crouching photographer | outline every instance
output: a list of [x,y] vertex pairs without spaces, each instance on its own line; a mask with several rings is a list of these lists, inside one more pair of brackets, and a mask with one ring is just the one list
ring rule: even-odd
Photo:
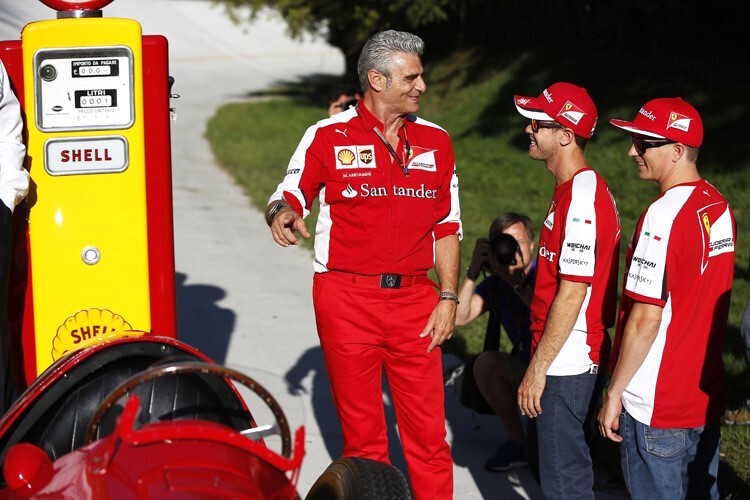
[[[509,439],[500,445],[496,453],[485,462],[485,469],[493,471],[503,471],[527,464],[527,437],[516,406],[516,392],[528,366],[530,353],[530,317],[529,306],[533,294],[536,266],[534,258],[534,229],[528,216],[506,211],[490,225],[488,238],[480,238],[476,241],[471,262],[459,290],[459,305],[457,311],[456,326],[466,325],[485,313],[489,312],[483,352],[473,360],[473,368],[467,363],[466,370],[472,370],[477,387],[486,403],[502,421]],[[501,324],[514,347],[510,353],[500,351],[500,328]],[[477,281],[482,273],[486,276],[477,287]],[[536,450],[535,439],[529,449]]]

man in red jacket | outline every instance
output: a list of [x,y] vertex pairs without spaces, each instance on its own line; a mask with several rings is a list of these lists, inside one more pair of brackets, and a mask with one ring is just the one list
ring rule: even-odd
[[[461,224],[454,156],[450,138],[443,129],[412,114],[418,111],[420,96],[426,89],[420,57],[424,47],[421,38],[405,32],[385,31],[372,36],[365,44],[358,62],[359,81],[365,92],[358,105],[309,127],[291,160],[284,180],[269,200],[266,215],[274,240],[282,246],[297,244],[296,231],[307,239],[310,235],[303,221],[315,197],[319,197],[320,211],[316,228],[313,297],[317,326],[333,396],[344,436],[344,455],[389,462],[381,383],[383,370],[390,386],[410,478],[416,499],[453,498],[452,459],[445,438],[444,394],[440,345],[452,335],[456,313]],[[438,296],[426,274],[434,265],[441,286]]]

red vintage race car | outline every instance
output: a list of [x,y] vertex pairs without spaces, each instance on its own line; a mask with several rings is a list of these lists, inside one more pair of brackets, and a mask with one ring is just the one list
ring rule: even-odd
[[[213,364],[199,352],[174,339],[146,335],[110,341],[75,352],[59,360],[37,379],[0,423],[0,453],[4,454],[3,473],[6,487],[0,494],[4,498],[52,497],[57,498],[191,498],[209,496],[240,498],[295,498],[297,481],[304,452],[304,427],[297,430],[293,444],[287,420],[274,398],[256,382],[239,372]],[[277,422],[258,426],[231,380],[257,393],[270,408]],[[275,433],[281,436],[281,453],[273,452],[261,439]]]
[[[51,366],[35,381],[0,422],[0,455],[4,456],[2,498],[68,498],[85,499],[118,498],[204,498],[299,499],[296,487],[304,453],[304,426],[297,429],[293,437],[286,417],[274,397],[253,379],[237,371],[211,363],[203,354],[174,339],[143,334],[100,343],[67,355]],[[364,459],[344,458],[335,461],[312,487],[306,499],[361,499],[410,498],[409,488],[402,474],[392,466]],[[256,394],[269,408],[275,422],[256,422],[238,389],[238,383]],[[281,451],[271,450],[262,439],[278,435]]]

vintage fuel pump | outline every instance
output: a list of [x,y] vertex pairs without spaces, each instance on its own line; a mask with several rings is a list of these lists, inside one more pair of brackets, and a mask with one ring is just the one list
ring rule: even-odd
[[113,0],[40,0],[57,11],[57,19],[32,22],[24,27],[20,41],[0,42],[0,53],[25,113],[27,136],[27,165],[33,182],[25,210],[19,205],[15,217],[28,220],[28,227],[15,232],[15,267],[27,256],[28,265],[15,270],[11,279],[11,329],[23,355],[21,388],[27,385],[56,360],[68,352],[110,336],[129,335],[127,331],[138,330],[176,337],[171,177],[169,81],[167,40],[159,35],[143,36],[136,20],[103,17],[102,9]]

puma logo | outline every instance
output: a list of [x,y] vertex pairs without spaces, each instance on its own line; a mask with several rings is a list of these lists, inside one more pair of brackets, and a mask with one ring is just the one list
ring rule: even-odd
[[338,129],[335,129],[335,132],[338,133],[342,134],[344,137],[348,138],[347,134],[347,130],[349,129],[344,129],[343,131]]

